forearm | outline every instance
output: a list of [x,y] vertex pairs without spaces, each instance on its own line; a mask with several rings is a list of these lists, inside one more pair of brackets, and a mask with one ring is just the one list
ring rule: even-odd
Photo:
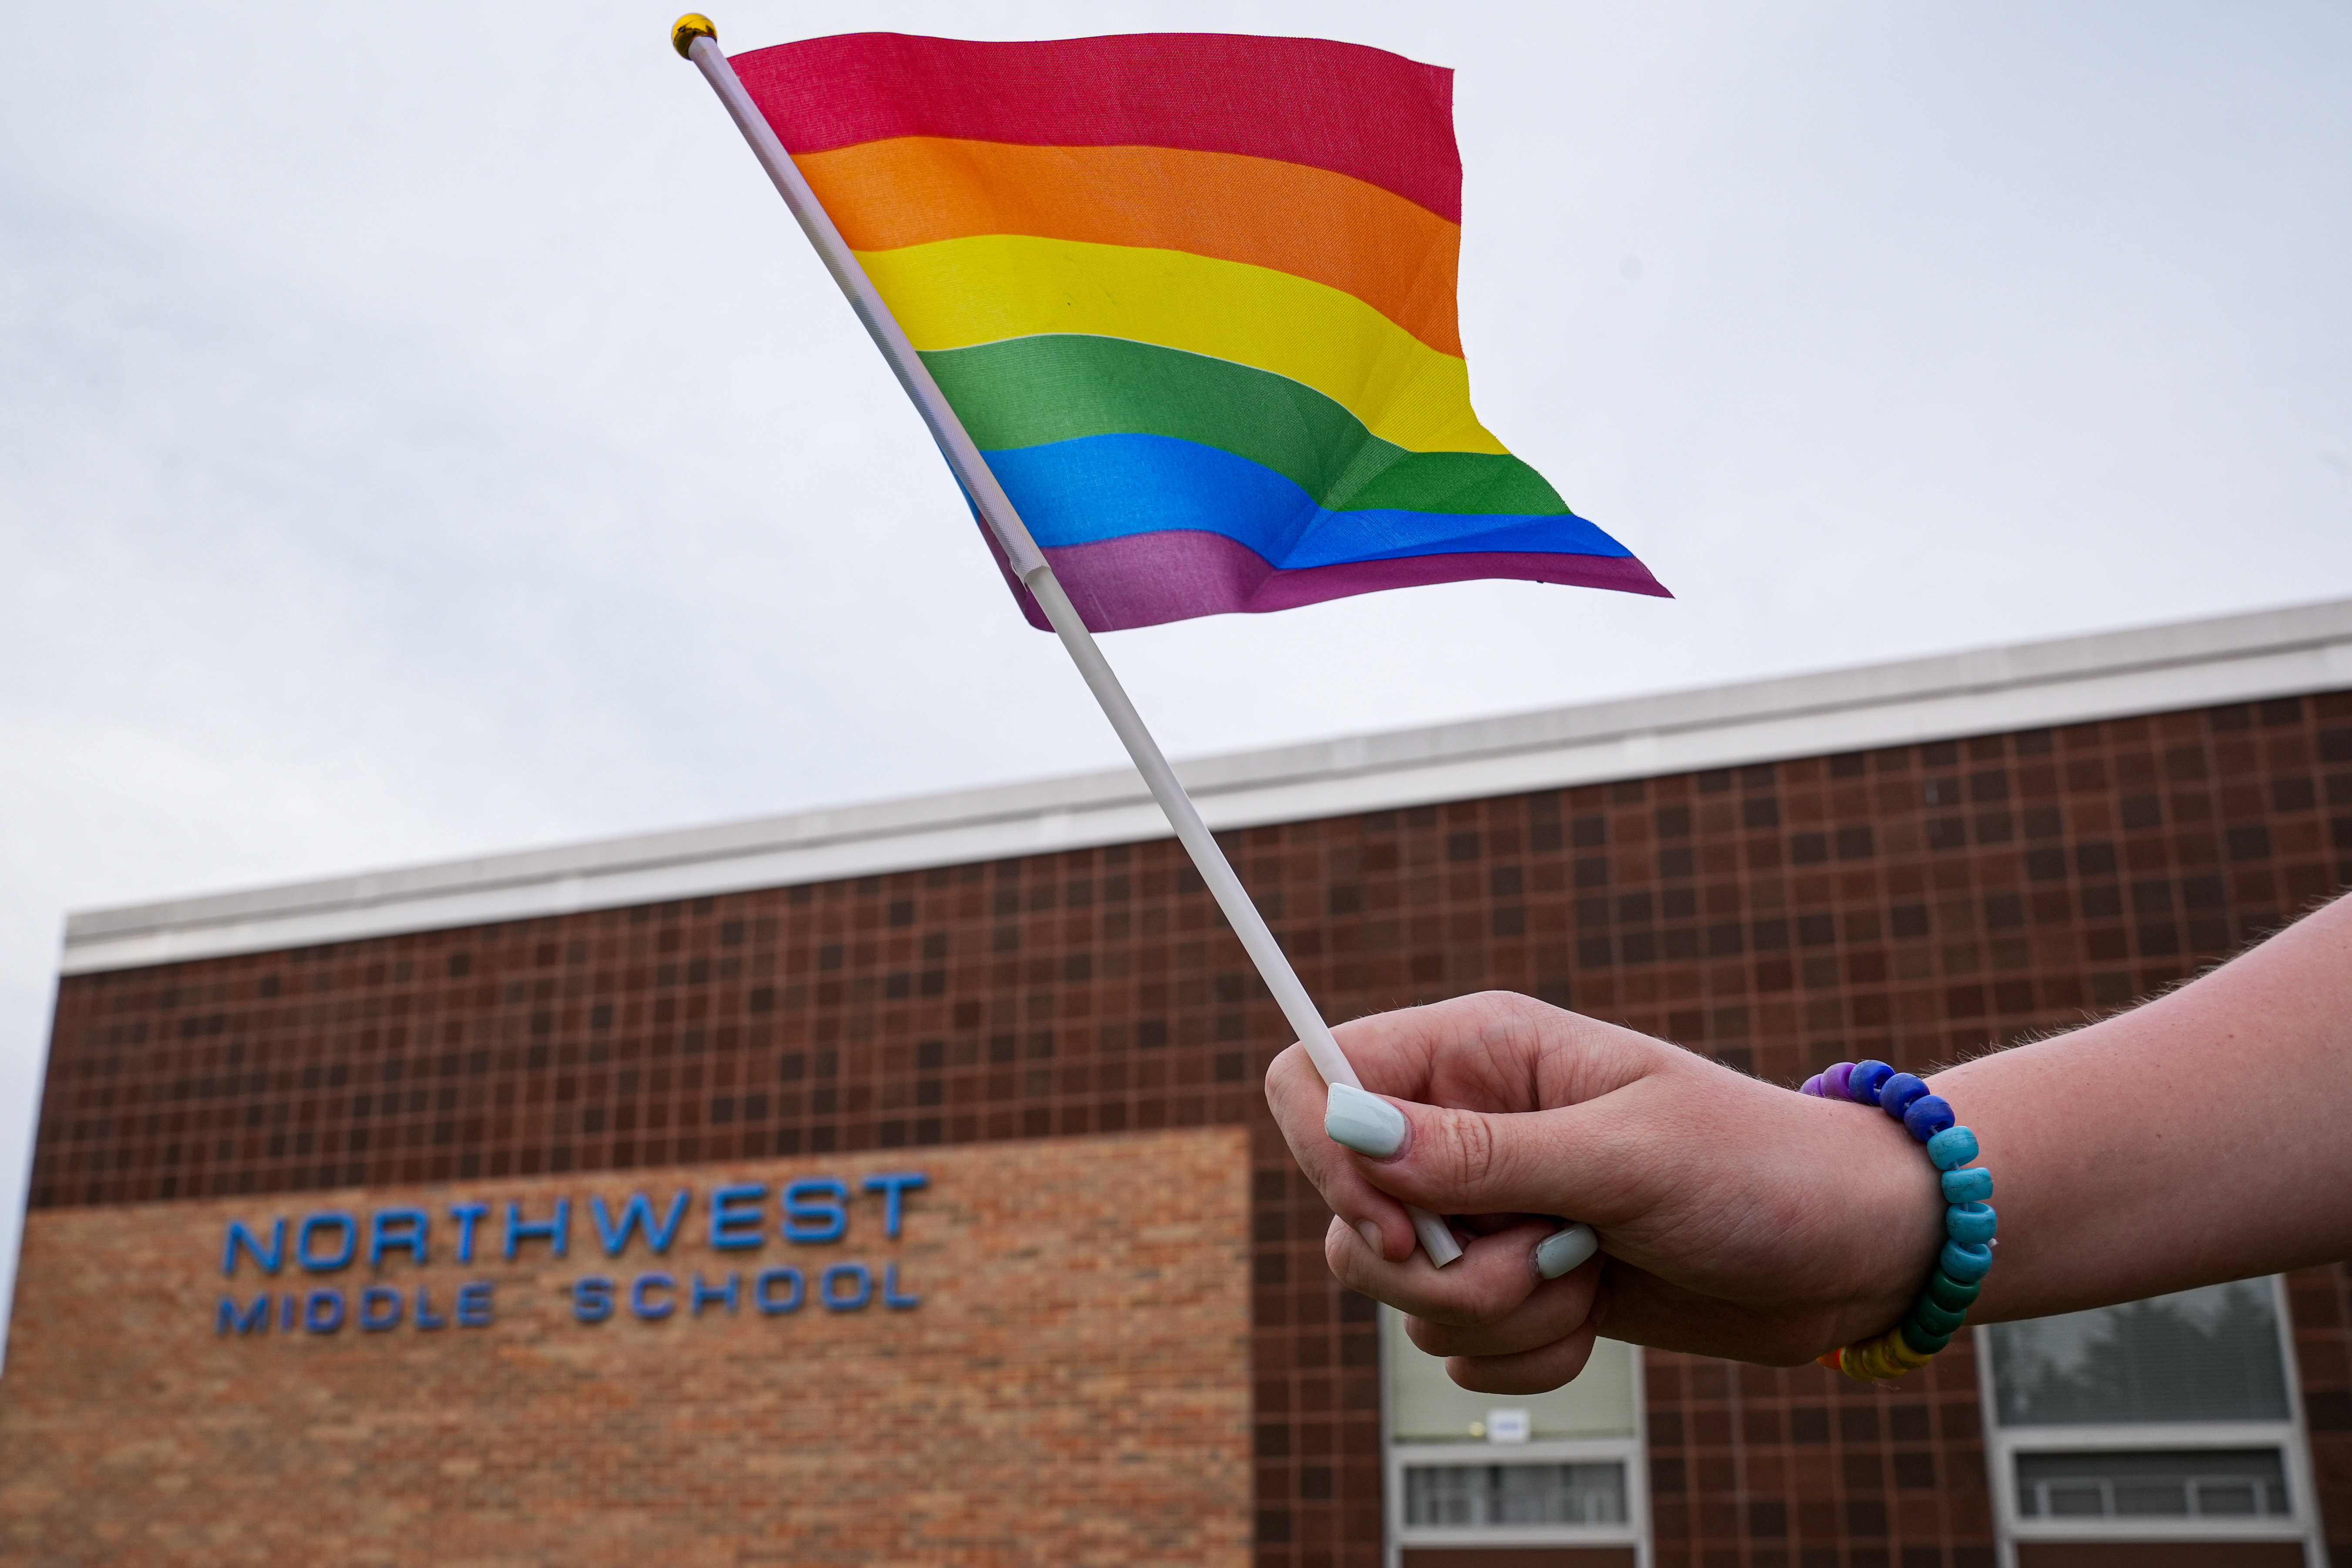
[[[1354,1020],[1338,1032],[1369,1089],[1392,1108],[1388,1133],[1351,1142],[1327,1120],[1327,1091],[1297,1047],[1268,1070],[1268,1093],[1294,1151],[1338,1217],[1326,1246],[1339,1277],[1416,1318],[1416,1343],[1460,1358],[1453,1372],[1465,1385],[1504,1394],[1553,1386],[1581,1362],[1570,1319],[1605,1300],[1609,1333],[1647,1344],[1786,1365],[1888,1330],[1935,1266],[1946,1223],[1938,1184],[1916,1140],[1886,1116],[1772,1087],[1633,1032],[1496,994]],[[2212,974],[2135,1011],[2060,1037],[1967,1062],[1929,1080],[1979,1137],[2000,1220],[1998,1260],[1969,1318],[1979,1323],[2066,1311],[2352,1256],[2352,1186],[2338,1172],[2352,1124],[2352,900],[2327,908]],[[1416,1252],[1403,1204],[1449,1215],[1574,1216],[1597,1231],[1605,1258],[1554,1280],[1535,1254],[1548,1227],[1517,1223],[1472,1239],[1465,1260],[1437,1271]]]
[[2216,972],[2142,1007],[2068,1035],[1967,1063],[1929,1080],[1979,1133],[1996,1184],[2001,1242],[1974,1321],[2000,1321],[2062,1311],[2352,1257],[2352,1185],[2340,1175],[2340,1156],[2352,1147],[2352,900],[2340,900]]

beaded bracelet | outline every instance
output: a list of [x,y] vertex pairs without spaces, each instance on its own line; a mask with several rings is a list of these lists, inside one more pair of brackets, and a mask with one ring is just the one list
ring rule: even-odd
[[1926,1146],[1929,1160],[1940,1173],[1948,1239],[1924,1289],[1895,1329],[1817,1358],[1820,1363],[1863,1382],[1896,1378],[1925,1366],[1956,1334],[1991,1266],[1997,1215],[1988,1202],[1994,1189],[1990,1172],[1981,1167],[1963,1169],[1980,1153],[1978,1139],[1970,1129],[1958,1124],[1949,1102],[1928,1090],[1922,1079],[1874,1059],[1857,1064],[1839,1063],[1803,1083],[1801,1093],[1880,1107]]

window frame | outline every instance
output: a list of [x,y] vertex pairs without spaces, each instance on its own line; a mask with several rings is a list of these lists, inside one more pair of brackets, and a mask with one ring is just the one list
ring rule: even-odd
[[[2000,1420],[1990,1325],[1973,1325],[1986,1455],[2001,1568],[2016,1568],[2018,1544],[2047,1542],[2302,1542],[2309,1568],[2323,1568],[2325,1562],[2290,1310],[2283,1276],[2270,1276],[2278,1352],[2288,1398],[2288,1416],[2281,1421],[2004,1426]],[[2290,1495],[2290,1513],[2281,1516],[2179,1517],[2146,1516],[2063,1519],[2020,1514],[2016,1458],[2022,1454],[2099,1452],[2150,1453],[2262,1447],[2279,1450]]]
[[[1404,1551],[1416,1549],[1519,1548],[1548,1546],[1632,1547],[1639,1568],[1652,1568],[1653,1557],[1646,1453],[1647,1407],[1642,1347],[1630,1344],[1633,1430],[1629,1435],[1538,1440],[1510,1444],[1475,1442],[1399,1443],[1391,1437],[1394,1422],[1390,1335],[1400,1331],[1391,1312],[1378,1313],[1383,1487],[1384,1562],[1388,1568],[1400,1568]],[[1621,1524],[1460,1527],[1408,1525],[1405,1521],[1405,1469],[1432,1465],[1564,1464],[1621,1462],[1625,1477],[1626,1520]]]

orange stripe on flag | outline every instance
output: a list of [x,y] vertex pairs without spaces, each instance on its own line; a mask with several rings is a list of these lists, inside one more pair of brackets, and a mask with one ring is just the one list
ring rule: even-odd
[[1181,251],[1290,273],[1355,296],[1433,349],[1460,358],[1455,300],[1460,228],[1420,205],[1350,176],[1295,163],[1237,154],[1141,146],[1055,147],[906,136],[794,158],[853,249],[869,253],[982,235],[1015,235]]

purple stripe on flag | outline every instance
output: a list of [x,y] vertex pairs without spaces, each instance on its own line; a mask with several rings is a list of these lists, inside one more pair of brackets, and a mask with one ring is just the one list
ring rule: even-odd
[[[1636,558],[1535,552],[1485,552],[1433,554],[1292,570],[1276,570],[1254,551],[1219,534],[1192,531],[1163,531],[1044,551],[1090,630],[1099,632],[1144,626],[1212,614],[1272,612],[1365,593],[1427,584],[1494,578],[1609,589],[1671,598]],[[1051,629],[1033,597],[1006,574],[1028,621],[1040,629]]]

